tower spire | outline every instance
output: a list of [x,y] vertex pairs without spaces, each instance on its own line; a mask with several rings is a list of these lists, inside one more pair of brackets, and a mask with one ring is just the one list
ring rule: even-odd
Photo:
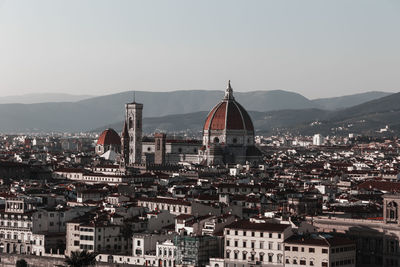
[[233,94],[233,90],[231,86],[231,82],[232,81],[228,80],[228,85],[226,89],[224,99],[227,100],[232,100],[234,99]]

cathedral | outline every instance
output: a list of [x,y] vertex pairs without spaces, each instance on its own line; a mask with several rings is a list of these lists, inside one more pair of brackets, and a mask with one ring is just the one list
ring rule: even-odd
[[186,140],[168,139],[165,133],[155,133],[154,138],[142,137],[142,117],[143,105],[135,101],[125,104],[125,119],[121,136],[120,149],[121,153],[120,158],[120,164],[122,169],[147,165],[159,166],[168,165],[175,165],[184,163],[197,164],[207,166],[233,164],[251,164],[256,165],[261,159],[262,154],[255,145],[254,140],[254,128],[253,123],[249,114],[235,99],[233,95],[233,90],[229,81],[223,98],[216,106],[212,108],[205,120],[203,128],[203,136],[202,141],[192,140]]
[[209,113],[205,121],[203,129],[203,147],[199,154],[200,163],[207,165],[238,164],[243,164],[247,163],[256,164],[261,160],[261,152],[255,147],[254,140],[254,127],[251,119],[248,113],[235,99],[233,95],[233,90],[229,80],[224,97]]

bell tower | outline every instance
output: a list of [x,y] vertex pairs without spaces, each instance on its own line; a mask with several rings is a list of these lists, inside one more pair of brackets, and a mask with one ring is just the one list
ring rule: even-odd
[[121,136],[121,152],[120,167],[124,170],[126,170],[126,168],[129,164],[129,137],[127,121],[125,119],[123,129]]
[[138,164],[141,163],[142,149],[142,116],[143,104],[138,103],[134,102],[125,104],[126,114],[125,121],[127,129],[127,134],[129,138],[129,156],[127,159],[126,165],[130,166],[134,164]]

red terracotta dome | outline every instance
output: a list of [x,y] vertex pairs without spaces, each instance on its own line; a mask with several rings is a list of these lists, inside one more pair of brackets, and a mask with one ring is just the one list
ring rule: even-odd
[[99,137],[97,143],[97,145],[116,145],[120,146],[121,144],[121,140],[119,134],[114,130],[110,128],[111,129],[107,129],[104,131],[102,133]]
[[254,127],[251,118],[247,112],[239,103],[235,101],[232,95],[232,90],[229,82],[229,86],[227,92],[223,100],[218,104],[214,107],[208,115],[206,121],[204,125],[204,130],[241,130],[254,131]]

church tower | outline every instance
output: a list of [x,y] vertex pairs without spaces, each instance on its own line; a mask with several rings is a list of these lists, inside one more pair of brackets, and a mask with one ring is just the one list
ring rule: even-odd
[[120,167],[124,170],[126,170],[126,168],[129,164],[129,137],[127,121],[125,119],[123,129],[121,136],[121,154]]
[[[142,149],[142,116],[143,104],[137,103],[135,101],[125,105],[126,111],[124,130],[127,131],[126,137],[128,137],[128,145],[126,145],[124,140],[123,148],[125,154],[125,146],[127,147],[129,156],[123,155],[127,161],[125,162],[126,166],[130,166],[134,164],[138,164],[141,163]],[[124,133],[123,134],[123,138],[125,138]]]

